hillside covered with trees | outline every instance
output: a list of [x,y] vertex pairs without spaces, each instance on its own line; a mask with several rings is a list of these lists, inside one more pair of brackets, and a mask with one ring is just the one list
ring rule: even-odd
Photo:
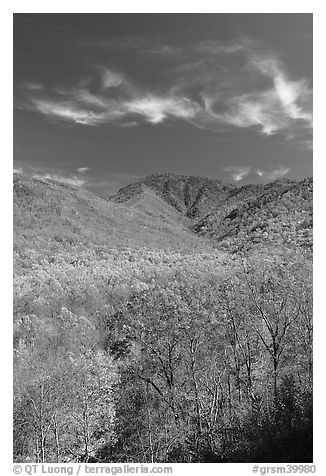
[[281,180],[265,185],[250,185],[239,188],[215,180],[171,174],[154,174],[124,188],[106,200],[82,189],[50,180],[39,180],[19,174],[14,174],[14,461],[24,462],[312,462],[312,180],[293,181]]
[[146,192],[154,193],[176,209],[183,215],[191,219],[191,229],[200,236],[207,236],[212,239],[219,248],[237,251],[259,244],[266,245],[282,245],[292,248],[301,247],[308,250],[312,245],[312,212],[313,184],[311,178],[298,181],[281,179],[265,185],[246,185],[239,188],[216,180],[193,176],[189,177],[175,174],[154,174],[122,189],[109,200],[130,206],[141,202]]

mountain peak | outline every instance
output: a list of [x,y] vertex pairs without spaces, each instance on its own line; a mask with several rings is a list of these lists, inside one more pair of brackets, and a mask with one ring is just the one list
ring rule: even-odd
[[199,176],[190,176],[174,173],[155,173],[141,179],[135,183],[122,188],[114,195],[109,199],[119,203],[134,203],[144,191],[144,186],[152,191],[159,197],[165,201],[179,212],[189,218],[198,218],[203,216],[214,210],[219,203],[222,203],[228,193],[235,187],[217,180]]
[[197,176],[189,176],[173,173],[154,173],[122,189],[110,199],[114,202],[130,206],[146,207],[147,212],[150,208],[157,210],[164,208],[164,203],[170,206],[168,214],[172,208],[188,219],[191,229],[197,234],[210,237],[216,242],[232,248],[242,242],[249,246],[253,243],[265,243],[270,242],[292,246],[300,245],[306,247],[311,247],[312,225],[312,179],[308,178],[301,180],[280,179],[266,184],[250,184],[239,187],[224,183],[218,180]]

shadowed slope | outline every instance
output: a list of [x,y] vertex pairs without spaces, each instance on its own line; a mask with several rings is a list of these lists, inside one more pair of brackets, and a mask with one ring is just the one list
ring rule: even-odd
[[281,180],[262,186],[245,186],[232,192],[223,205],[210,214],[195,223],[193,227],[194,231],[202,235],[209,236],[219,243],[225,248],[246,247],[256,244],[273,245],[285,245],[289,247],[295,247],[312,248],[312,213],[313,184],[312,179],[305,179],[300,181]]

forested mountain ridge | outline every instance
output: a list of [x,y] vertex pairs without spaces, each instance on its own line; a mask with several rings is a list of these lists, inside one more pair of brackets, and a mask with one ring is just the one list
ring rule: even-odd
[[148,246],[152,248],[179,248],[180,240],[184,247],[192,249],[201,246],[189,229],[189,221],[173,208],[152,193],[147,194],[147,203],[142,207],[130,208],[95,195],[81,188],[47,179],[43,180],[36,179],[20,174],[14,174],[14,213],[15,243],[24,242],[28,245],[28,240],[40,242],[43,246],[55,249],[63,246],[100,247],[108,248],[116,246]]
[[101,246],[105,248],[119,246],[143,246],[171,249],[185,248],[189,249],[215,247],[225,251],[236,251],[256,246],[284,246],[309,250],[312,245],[312,207],[313,179],[295,180],[280,180],[264,185],[248,185],[238,188],[218,181],[199,177],[190,177],[174,174],[154,174],[119,190],[116,194],[106,199],[97,196],[81,188],[49,180],[38,180],[15,173],[14,180],[14,216],[16,245],[36,240],[44,246],[51,249],[74,246]]
[[312,266],[310,249],[298,239],[300,229],[310,234],[312,206],[312,181],[278,181],[265,185],[250,185],[238,188],[207,179],[154,175],[120,190],[113,198],[103,199],[79,188],[48,180],[38,180],[15,173],[14,180],[14,461],[19,462],[189,462],[312,462]]
[[166,173],[160,174],[151,174],[135,183],[121,189],[114,195],[109,198],[110,200],[121,203],[128,202],[130,196],[144,187],[151,189],[160,197],[188,218],[195,219],[203,216],[212,211],[221,203],[222,203],[229,192],[235,188],[232,185],[226,184],[220,181],[198,176],[187,176],[179,174]]
[[312,243],[313,209],[312,205],[313,191],[312,179],[305,179],[300,181],[281,180],[259,187],[245,186],[231,193],[222,206],[193,225],[194,230],[199,234],[208,235],[216,241],[222,244],[225,249],[241,247],[246,247],[250,244],[265,244],[284,245],[295,248],[299,246],[305,249],[311,249]]
[[295,247],[299,246],[309,249],[312,245],[312,207],[313,183],[311,178],[304,179],[299,181],[291,180],[279,180],[263,185],[249,185],[237,187],[215,180],[194,176],[190,177],[174,174],[154,174],[121,189],[117,193],[109,198],[113,202],[130,206],[139,204],[147,189],[152,191],[191,220],[190,228],[197,234],[210,237],[213,241],[223,248],[236,250],[249,247],[255,244]]

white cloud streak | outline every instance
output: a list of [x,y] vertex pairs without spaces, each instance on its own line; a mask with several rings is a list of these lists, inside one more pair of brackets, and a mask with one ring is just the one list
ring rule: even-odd
[[255,171],[257,175],[265,179],[270,180],[274,180],[278,178],[284,177],[288,173],[290,169],[287,167],[282,166],[270,171],[265,171],[261,169],[256,169]]
[[86,182],[86,181],[79,178],[75,176],[70,177],[66,177],[60,176],[56,174],[44,173],[46,174],[34,174],[33,177],[34,178],[41,180],[51,180],[79,187],[83,186]]
[[[83,103],[85,102],[85,95],[76,93],[76,90],[74,96],[80,100],[75,103],[71,100],[56,102],[52,100],[36,99],[31,99],[35,110],[50,118],[90,126],[117,121],[135,115],[142,117],[145,121],[154,124],[159,124],[169,117],[180,118],[186,120],[194,116],[198,110],[198,106],[190,100],[182,97],[166,96],[161,96],[150,94],[132,98],[128,98],[103,102],[97,101],[92,101],[93,109],[87,109]],[[121,126],[130,126],[137,125],[136,121],[130,121],[126,122],[121,122]]]
[[187,119],[193,117],[196,113],[196,105],[186,98],[170,97],[161,97],[152,95],[148,95],[129,102],[126,105],[129,112],[138,114],[145,117],[147,121],[153,124],[157,124],[163,121],[170,116],[178,118]]
[[201,53],[207,53],[215,55],[231,55],[235,53],[239,53],[244,50],[245,44],[240,42],[232,41],[227,42],[215,41],[202,41],[196,46],[196,50]]
[[91,125],[95,125],[105,121],[105,115],[102,113],[96,113],[90,110],[84,109],[81,108],[70,101],[59,102],[43,99],[33,99],[32,102],[35,108],[35,110],[46,116],[50,117],[54,119],[60,119],[64,121],[72,122],[78,124]]
[[91,169],[88,167],[81,167],[76,169],[78,173],[82,174],[85,173]]
[[[29,108],[51,119],[89,126],[111,123],[132,127],[144,121],[156,125],[171,119],[177,119],[186,121],[197,127],[215,130],[236,129],[251,129],[263,135],[281,134],[288,139],[300,138],[303,133],[310,133],[312,126],[312,92],[307,82],[303,79],[294,80],[290,78],[283,65],[276,56],[261,50],[253,41],[245,40],[225,43],[212,41],[200,42],[192,47],[192,57],[189,63],[189,48],[187,54],[188,62],[179,64],[167,77],[170,82],[163,92],[136,87],[123,73],[102,66],[97,69],[94,78],[80,81],[79,86],[66,90],[58,88],[49,92],[40,84],[35,89],[26,86],[25,90],[29,103]],[[154,47],[156,53],[168,57],[177,51],[181,59],[180,49],[166,45]],[[241,62],[235,60],[234,56],[241,57]],[[194,74],[190,74],[194,67]]]
[[247,166],[227,166],[229,167],[225,167],[224,170],[230,173],[232,179],[237,182],[240,181],[251,172],[251,167]]

